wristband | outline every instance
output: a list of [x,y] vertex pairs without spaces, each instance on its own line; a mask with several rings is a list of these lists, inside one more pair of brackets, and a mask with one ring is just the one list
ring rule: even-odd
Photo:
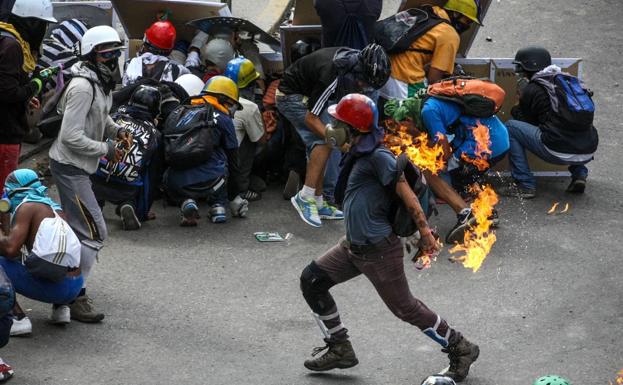
[[43,87],[43,83],[41,79],[37,78],[34,78],[30,81],[35,84],[37,88],[36,89],[35,96],[39,94],[41,91]]

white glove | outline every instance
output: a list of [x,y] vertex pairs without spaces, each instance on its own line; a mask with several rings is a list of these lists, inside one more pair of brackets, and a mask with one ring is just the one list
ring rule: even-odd
[[201,66],[201,62],[199,53],[195,51],[191,51],[188,55],[185,63],[185,67],[190,68],[195,67],[199,67]]
[[244,199],[239,195],[232,201],[230,201],[230,209],[234,217],[238,217],[242,218],[246,217],[246,215],[248,211],[249,202],[245,199]]
[[190,48],[195,48],[199,50],[207,43],[209,39],[209,35],[205,33],[202,31],[198,31],[194,37],[191,42]]

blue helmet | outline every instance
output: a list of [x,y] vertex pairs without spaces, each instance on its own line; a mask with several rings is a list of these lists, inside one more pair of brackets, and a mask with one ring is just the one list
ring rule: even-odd
[[251,83],[260,77],[260,75],[255,69],[254,64],[250,60],[243,57],[235,58],[228,62],[224,75],[232,80],[237,84],[240,89],[248,87]]

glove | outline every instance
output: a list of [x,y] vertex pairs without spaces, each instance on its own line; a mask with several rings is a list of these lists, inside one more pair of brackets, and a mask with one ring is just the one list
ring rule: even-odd
[[248,213],[248,208],[249,202],[241,197],[239,194],[234,200],[230,201],[230,209],[234,217],[238,217],[242,218],[246,217],[247,211]]
[[190,68],[199,67],[201,66],[201,62],[200,58],[199,53],[195,51],[191,51],[188,55],[185,63],[185,67]]
[[202,31],[198,31],[192,40],[190,46],[190,48],[195,48],[199,50],[207,43],[209,39],[209,35]]

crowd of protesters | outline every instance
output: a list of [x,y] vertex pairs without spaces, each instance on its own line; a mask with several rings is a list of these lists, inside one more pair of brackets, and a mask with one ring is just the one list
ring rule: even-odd
[[[215,224],[246,216],[271,182],[285,182],[284,193],[304,223],[320,228],[325,220],[345,220],[346,234],[335,247],[303,269],[300,287],[322,330],[327,352],[304,363],[312,371],[354,367],[358,362],[329,288],[364,273],[392,312],[438,343],[451,361],[445,376],[461,382],[478,356],[480,348],[411,294],[404,273],[401,227],[392,220],[396,201],[420,238],[418,246],[424,253],[435,253],[440,247],[428,224],[430,211],[422,192],[447,202],[457,215],[457,224],[447,232],[446,242],[458,244],[474,222],[466,187],[482,178],[487,170],[470,166],[476,152],[475,126],[486,126],[491,147],[485,158],[491,166],[508,154],[514,183],[505,193],[524,198],[534,198],[536,185],[526,159],[526,149],[547,162],[568,165],[573,178],[567,192],[584,193],[588,171],[585,164],[591,161],[597,147],[597,133],[592,124],[592,100],[581,83],[552,64],[549,52],[540,46],[520,49],[515,60],[521,99],[512,114],[514,119],[504,124],[493,113],[476,117],[455,102],[425,94],[430,85],[455,75],[455,62],[462,33],[482,21],[479,0],[448,0],[445,5],[420,8],[434,21],[400,50],[375,43],[374,25],[380,16],[382,1],[314,1],[323,25],[322,40],[304,39],[290,47],[292,64],[281,74],[265,73],[256,43],[242,32],[223,25],[206,33],[199,31],[191,42],[178,40],[175,26],[167,20],[156,20],[146,31],[138,54],[120,67],[120,57],[126,48],[117,31],[109,26],[91,26],[79,19],[63,20],[44,41],[48,23],[56,23],[49,0],[13,0],[0,2],[0,175],[2,186],[0,248],[0,345],[6,344],[9,336],[31,334],[32,324],[15,299],[15,293],[52,305],[51,321],[56,324],[101,322],[105,316],[86,291],[108,232],[102,209],[106,203],[112,204],[124,230],[139,230],[145,221],[157,219],[150,206],[158,198],[179,209],[181,226],[200,225],[200,206],[206,203],[207,218]],[[444,172],[440,175],[418,169],[402,157],[397,157],[383,146],[385,119],[395,120],[446,148]],[[47,133],[55,137],[49,152],[51,173],[61,201],[53,200],[35,171],[18,168],[20,149],[27,132],[26,114],[43,108]],[[13,376],[12,368],[0,360],[0,382]],[[565,103],[559,87],[574,95],[574,103]],[[391,106],[410,106],[400,115]],[[403,16],[414,15],[402,6]]]

